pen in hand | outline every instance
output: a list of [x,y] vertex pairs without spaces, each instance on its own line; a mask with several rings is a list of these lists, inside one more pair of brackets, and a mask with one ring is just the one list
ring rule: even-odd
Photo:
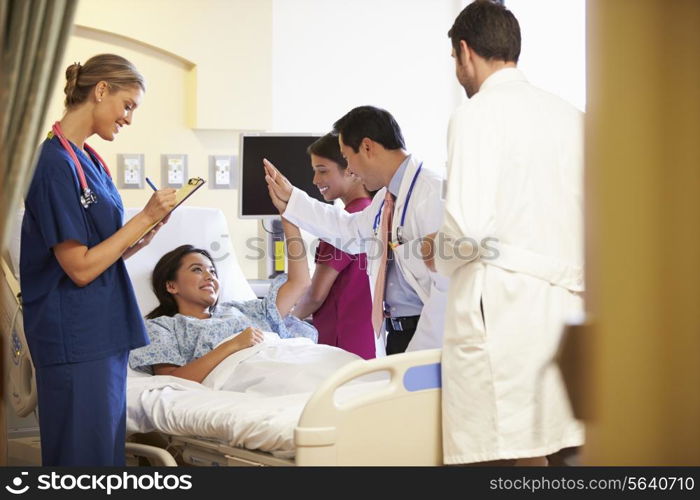
[[145,179],[149,186],[155,191],[159,190],[157,188],[151,180],[147,177]]

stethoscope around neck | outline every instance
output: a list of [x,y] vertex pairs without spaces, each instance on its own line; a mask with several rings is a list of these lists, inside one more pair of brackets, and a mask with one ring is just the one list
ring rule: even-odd
[[[74,163],[75,169],[79,179],[81,193],[80,198],[81,205],[86,209],[92,204],[97,203],[97,197],[88,186],[86,180],[81,164],[70,144],[63,134],[60,126],[60,122],[56,121],[52,127],[52,132],[58,139],[62,146],[70,156]],[[111,174],[105,162],[95,150],[85,142],[84,147],[88,153],[93,156],[111,179]],[[51,138],[51,132],[48,137]]]
[[[404,244],[405,240],[403,238],[403,227],[404,227],[407,209],[415,184],[422,167],[423,162],[421,162],[412,179],[406,198],[403,208],[400,224],[396,229],[396,237],[399,245]],[[381,218],[382,209],[385,202],[383,200],[373,222],[373,230],[376,236]]]

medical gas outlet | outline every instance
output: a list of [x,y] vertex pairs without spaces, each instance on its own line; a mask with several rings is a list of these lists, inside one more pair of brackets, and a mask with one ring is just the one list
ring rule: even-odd
[[118,187],[124,189],[138,189],[143,188],[144,174],[144,154],[117,154],[117,165]]
[[236,156],[212,155],[209,158],[209,169],[210,187],[213,189],[232,189],[235,184],[235,172],[234,168]]
[[187,178],[187,155],[183,154],[165,154],[161,156],[161,166],[162,170],[161,175],[161,183],[163,187],[176,188],[182,187]]

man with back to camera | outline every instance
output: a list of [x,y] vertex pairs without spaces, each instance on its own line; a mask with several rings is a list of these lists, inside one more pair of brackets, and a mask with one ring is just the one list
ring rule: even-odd
[[[520,51],[520,24],[508,9],[490,0],[476,0],[460,12],[448,34],[452,42],[457,78],[470,99],[452,115],[448,135],[448,182],[444,222],[436,241],[435,264],[439,272],[451,276],[442,356],[443,408],[443,449],[445,464],[482,463],[501,465],[546,465],[546,455],[584,443],[583,427],[573,417],[559,371],[552,362],[566,318],[583,312],[582,225],[583,114],[566,102],[529,84],[516,66]],[[488,255],[483,246],[466,249],[460,247],[492,237]],[[470,259],[448,257],[452,255],[476,255]],[[430,267],[431,254],[425,258]]]
[[[349,214],[339,207],[318,202],[290,184],[268,161],[264,160],[270,195],[284,217],[314,235],[349,253],[366,253],[373,299],[373,324],[377,339],[377,355],[392,354],[415,350],[441,347],[447,280],[436,273],[428,270],[422,261],[419,242],[423,236],[434,232],[441,226],[444,203],[441,198],[442,179],[437,173],[422,167],[422,162],[407,152],[400,128],[390,112],[371,106],[364,106],[352,109],[334,124],[334,132],[338,134],[341,152],[347,160],[349,170],[361,178],[368,190],[379,190],[370,205],[360,212]],[[388,335],[384,343],[384,327]]]

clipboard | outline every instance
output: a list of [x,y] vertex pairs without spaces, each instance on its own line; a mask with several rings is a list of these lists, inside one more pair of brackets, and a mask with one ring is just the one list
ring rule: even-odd
[[164,219],[193,194],[197,190],[207,182],[199,177],[190,178],[190,179],[176,192],[176,202],[172,209],[162,217],[146,229],[130,246],[135,245],[139,241]]

